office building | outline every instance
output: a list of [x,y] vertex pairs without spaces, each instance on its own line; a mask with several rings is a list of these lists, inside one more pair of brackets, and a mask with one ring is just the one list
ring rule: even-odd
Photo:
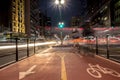
[[92,26],[93,25],[95,27],[107,27],[111,26],[111,17],[110,4],[110,0],[96,0],[93,2],[92,0],[88,0],[88,8],[87,6],[88,12],[86,13],[88,13],[86,17],[86,19],[90,20]]

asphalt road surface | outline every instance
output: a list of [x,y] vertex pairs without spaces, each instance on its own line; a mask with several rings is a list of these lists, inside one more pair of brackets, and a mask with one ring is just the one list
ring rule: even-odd
[[94,56],[86,53],[86,54],[79,53],[78,54],[76,50],[70,47],[53,47],[55,48],[51,48],[44,50],[46,51],[40,52],[40,53],[23,60],[11,65],[6,67],[2,69],[0,69],[0,80],[120,80],[120,63],[112,62],[114,61],[107,60],[98,56]]

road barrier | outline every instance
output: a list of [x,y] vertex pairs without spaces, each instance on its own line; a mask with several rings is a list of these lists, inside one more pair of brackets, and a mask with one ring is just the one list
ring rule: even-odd
[[109,36],[111,35],[105,35],[107,36],[102,38],[97,36],[93,39],[85,38],[87,39],[83,38],[77,39],[77,42],[75,42],[75,40],[72,41],[76,44],[77,43],[79,43],[79,47],[77,47],[79,52],[81,52],[85,54],[87,53],[87,54],[91,53],[90,54],[92,53],[94,56],[94,54],[99,55],[108,59],[114,60],[115,61],[120,62],[120,38],[114,37]]
[[11,43],[2,43],[0,46],[0,68],[2,68],[14,62],[16,62],[23,59],[33,55],[37,53],[38,50],[46,49],[47,48],[51,46],[49,45],[53,45],[56,43],[54,42],[38,41],[35,39],[33,40],[32,38],[32,40],[28,38],[25,39],[21,41],[17,38],[16,37],[14,43],[10,44],[12,45],[7,45]]

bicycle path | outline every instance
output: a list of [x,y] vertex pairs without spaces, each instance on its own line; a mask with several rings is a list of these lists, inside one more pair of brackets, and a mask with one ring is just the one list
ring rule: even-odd
[[56,48],[51,48],[37,54],[28,58],[18,62],[12,65],[7,67],[0,70],[0,80],[120,80],[120,64],[115,62],[109,61],[103,58],[95,56],[83,55],[76,53],[76,51],[70,47],[58,47]]

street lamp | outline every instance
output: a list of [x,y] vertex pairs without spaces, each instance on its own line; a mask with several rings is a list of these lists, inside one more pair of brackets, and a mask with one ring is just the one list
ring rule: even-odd
[[61,0],[61,4],[64,4],[66,2],[63,0]]
[[[60,16],[60,20],[62,20],[61,11],[60,7],[61,9],[62,5],[66,4],[65,3],[65,0],[56,0],[55,3],[57,5],[58,5]],[[63,22],[59,22],[58,24],[58,28],[60,28],[61,30],[60,34],[61,36],[61,46],[63,43],[63,39],[62,34],[63,36],[62,30],[63,27],[64,29],[64,23]]]
[[57,6],[59,4],[59,0],[56,0],[55,3]]
[[63,5],[65,2],[65,0],[56,0],[55,3],[57,5]]

